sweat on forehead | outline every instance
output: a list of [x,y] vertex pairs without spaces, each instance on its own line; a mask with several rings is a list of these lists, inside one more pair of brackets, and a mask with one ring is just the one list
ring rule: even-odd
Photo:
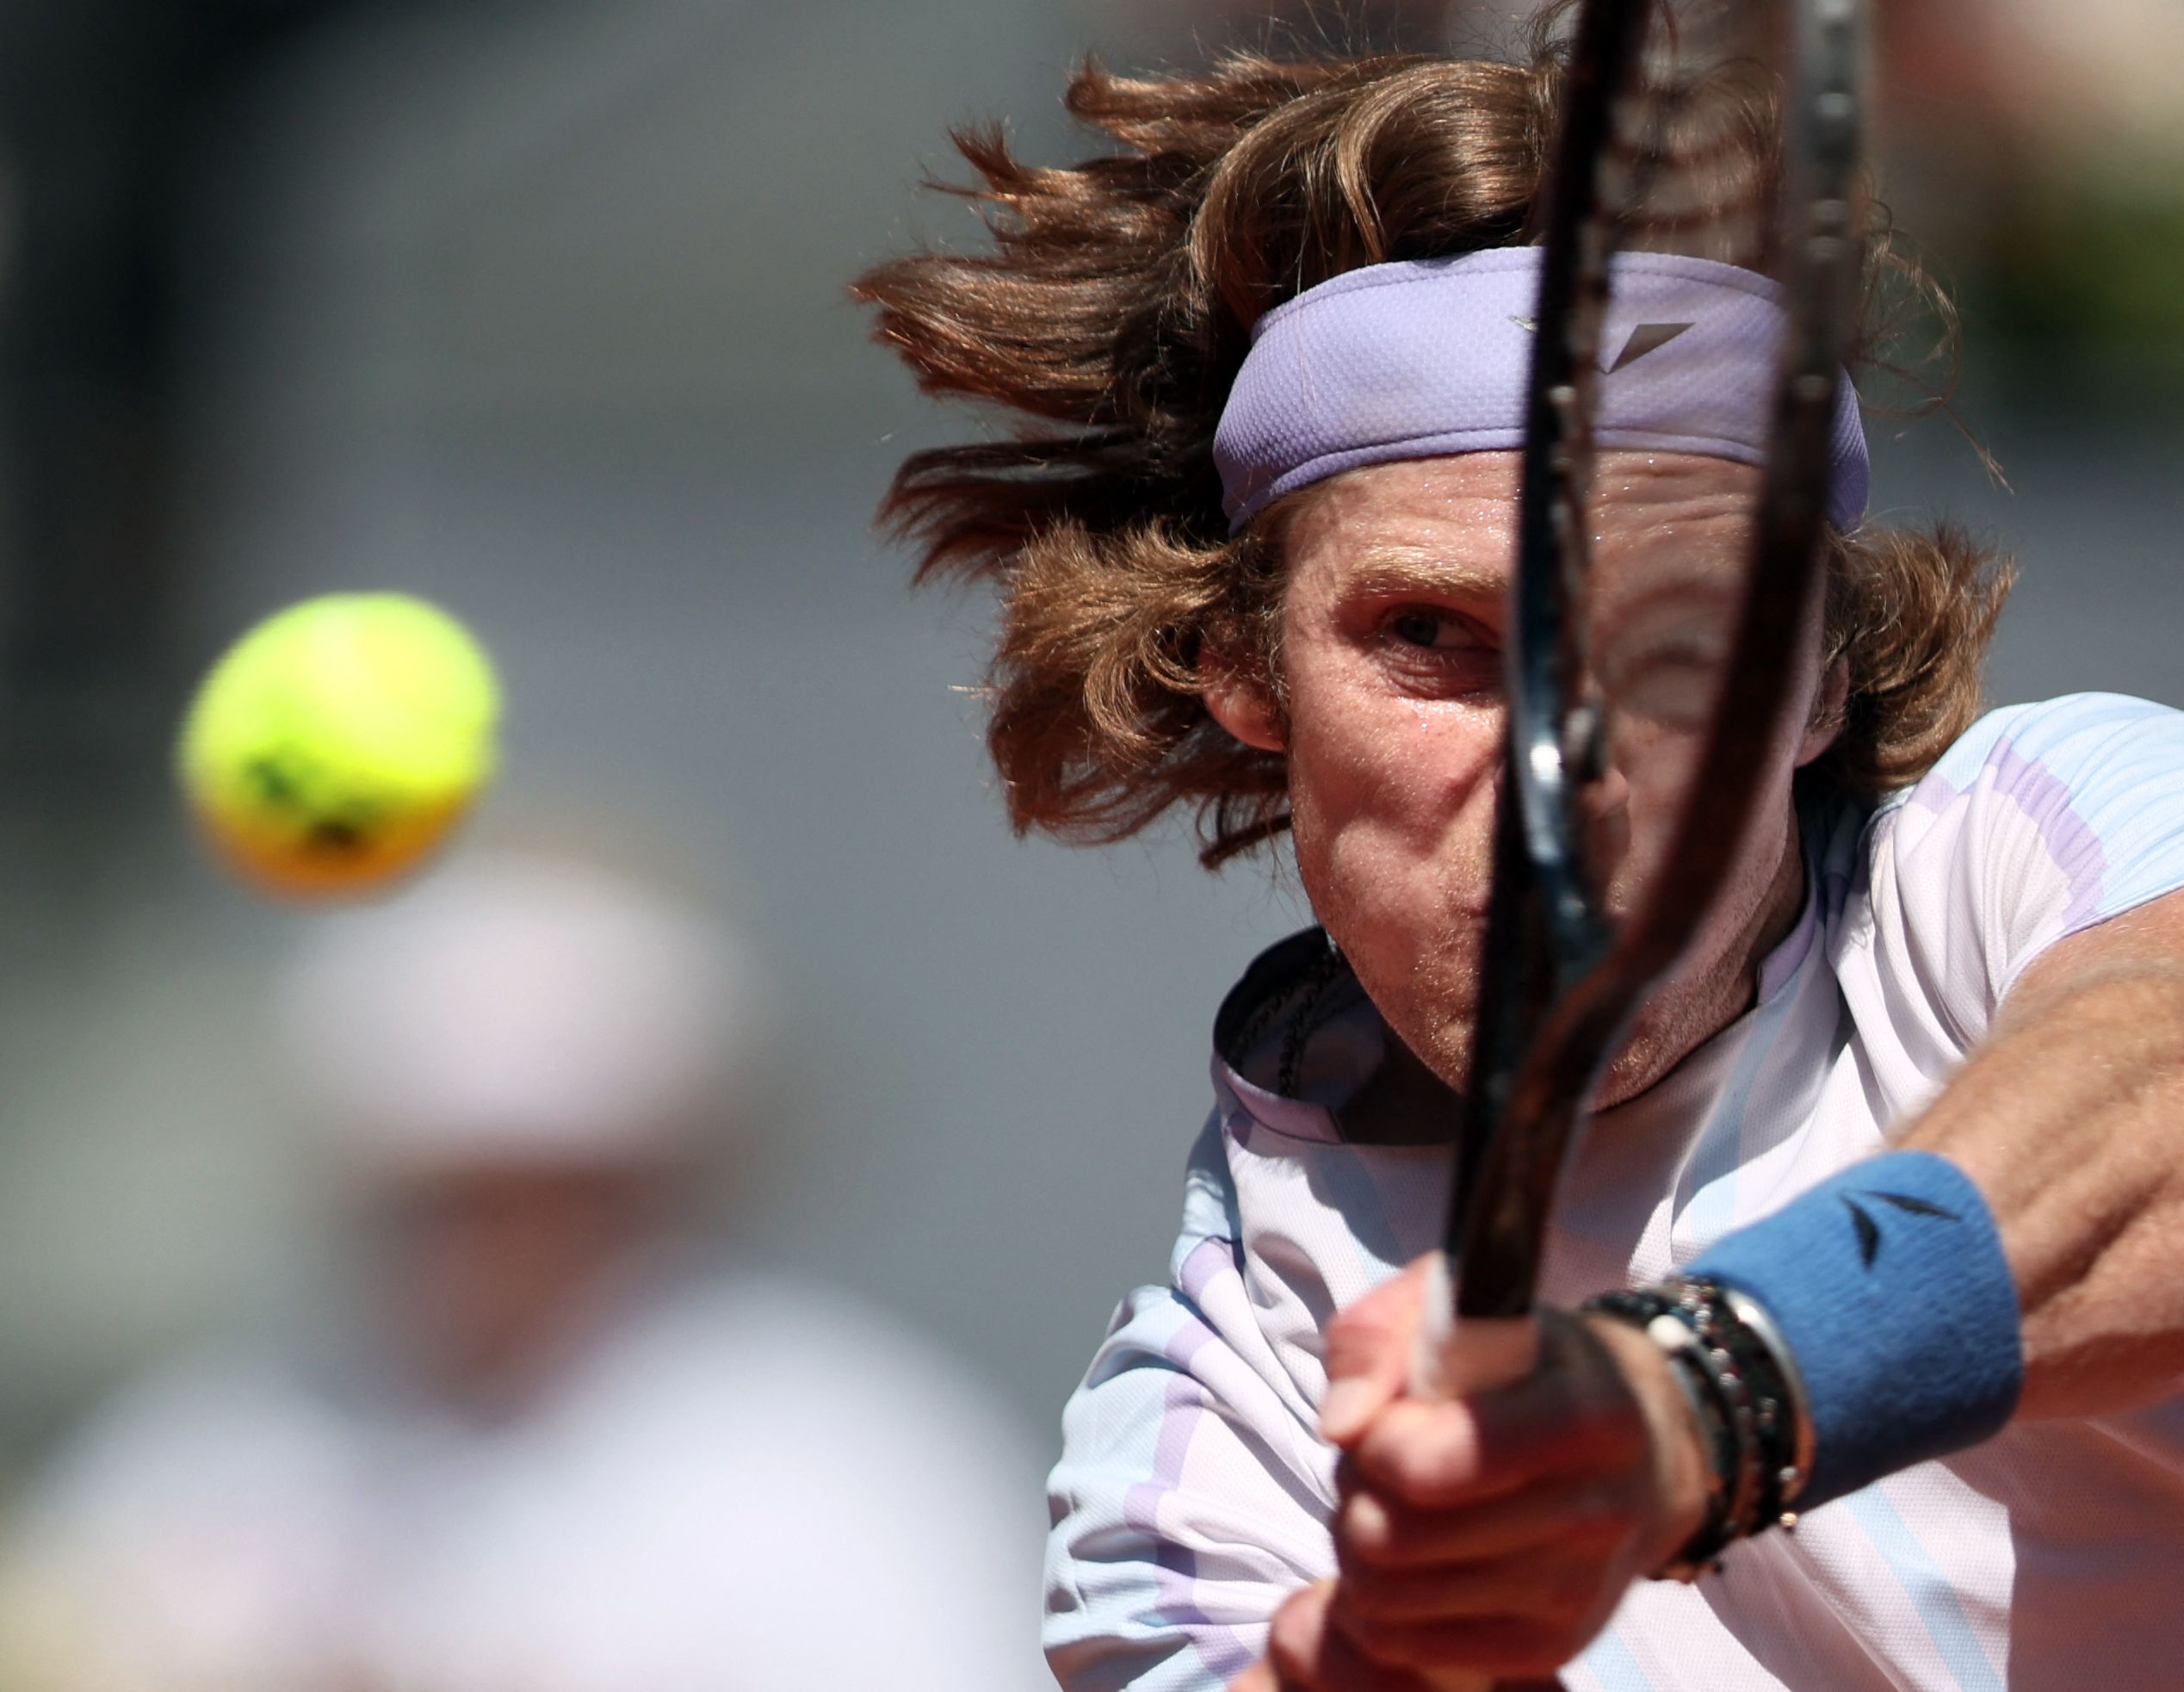
[[[1261,318],[1221,418],[1213,445],[1233,533],[1280,497],[1359,466],[1522,447],[1541,250],[1522,246],[1353,270],[1304,293]],[[1667,254],[1624,253],[1614,257],[1601,345],[1603,375],[1593,437],[1599,446],[1690,453],[1757,465],[1765,459],[1785,316],[1777,284],[1759,274],[1711,261]],[[1864,514],[1870,476],[1855,392],[1846,376],[1838,393],[1827,515],[1840,531],[1854,528]]]

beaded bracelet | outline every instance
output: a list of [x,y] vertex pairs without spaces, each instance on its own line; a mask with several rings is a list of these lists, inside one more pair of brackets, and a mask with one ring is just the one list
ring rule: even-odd
[[1583,1307],[1639,1329],[1660,1348],[1693,1413],[1709,1466],[1707,1511],[1699,1528],[1662,1571],[1662,1577],[1688,1580],[1715,1566],[1728,1544],[1795,1519],[1791,1509],[1810,1471],[1812,1435],[1801,1380],[1764,1311],[1749,1297],[1705,1277],[1675,1277],[1654,1287],[1603,1294]]

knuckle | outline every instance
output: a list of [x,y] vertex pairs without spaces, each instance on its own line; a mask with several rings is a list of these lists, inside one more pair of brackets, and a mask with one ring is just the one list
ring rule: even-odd
[[1476,1478],[1475,1446],[1469,1417],[1460,1405],[1414,1405],[1395,1406],[1380,1433],[1377,1450],[1370,1438],[1362,1455],[1368,1468],[1403,1503],[1414,1508],[1435,1505],[1463,1492]]
[[1370,1509],[1353,1506],[1344,1509],[1338,1517],[1335,1535],[1338,1559],[1343,1569],[1390,1569],[1406,1563],[1405,1544],[1415,1535],[1395,1513],[1377,1504]]

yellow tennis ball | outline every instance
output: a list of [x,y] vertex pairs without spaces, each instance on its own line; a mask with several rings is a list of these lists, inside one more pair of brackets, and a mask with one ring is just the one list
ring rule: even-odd
[[378,593],[317,597],[278,613],[251,629],[219,660],[199,689],[183,723],[177,748],[178,776],[201,826],[224,858],[250,880],[276,892],[312,898],[363,891],[410,868],[447,833],[492,772],[500,694],[489,660],[461,623],[432,604],[402,594]]

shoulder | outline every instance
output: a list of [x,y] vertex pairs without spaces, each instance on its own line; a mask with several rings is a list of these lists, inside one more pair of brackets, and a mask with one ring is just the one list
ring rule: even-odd
[[2065,890],[2074,914],[2088,920],[2112,914],[2166,889],[2184,865],[2184,711],[2127,696],[2088,692],[1995,710],[1981,718],[1920,781],[1883,804],[1869,834],[1869,855],[1877,871],[1893,870],[1915,897],[1921,883],[1982,875],[2037,896],[2048,883]]
[[1868,1022],[1901,1024],[1925,1005],[1941,1057],[1969,1049],[2024,967],[2054,942],[2184,886],[2184,713],[2143,699],[2092,692],[1998,710],[1981,718],[1920,781],[1885,800],[1865,826],[1831,953],[1856,1010],[1860,982],[1877,992]]
[[1938,812],[1961,796],[1983,792],[2028,809],[2052,803],[2076,788],[2113,785],[2126,776],[2184,774],[2184,713],[2158,703],[2124,695],[2091,691],[2001,708],[1985,714],[1949,748],[1925,777],[1884,803],[1883,812]]

